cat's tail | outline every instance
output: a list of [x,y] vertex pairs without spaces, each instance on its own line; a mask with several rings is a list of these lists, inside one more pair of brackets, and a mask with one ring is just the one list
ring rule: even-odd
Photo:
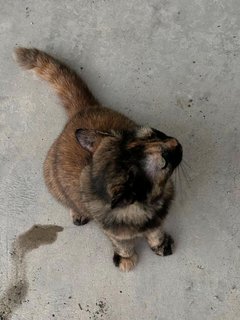
[[77,113],[85,107],[98,104],[97,100],[95,99],[86,85],[76,73],[65,65],[60,62],[46,53],[37,49],[33,48],[27,48],[17,47],[14,52],[14,57],[18,64],[24,68],[29,70],[31,69],[41,78],[49,82],[55,90],[62,101],[70,118]]

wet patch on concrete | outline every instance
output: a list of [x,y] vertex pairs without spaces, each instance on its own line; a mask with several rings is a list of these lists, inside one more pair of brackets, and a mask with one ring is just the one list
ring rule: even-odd
[[17,237],[12,246],[11,257],[12,255],[12,268],[10,276],[10,283],[0,298],[0,320],[7,320],[11,319],[11,313],[15,310],[23,303],[27,293],[29,287],[26,272],[26,254],[35,249],[43,245],[52,244],[57,238],[59,232],[63,231],[62,227],[54,225],[34,225],[32,228]]

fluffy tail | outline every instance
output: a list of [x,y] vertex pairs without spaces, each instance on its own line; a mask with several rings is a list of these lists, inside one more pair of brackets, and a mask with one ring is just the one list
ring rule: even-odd
[[33,48],[25,48],[19,47],[15,49],[15,59],[19,65],[26,69],[31,69],[41,78],[48,81],[52,86],[55,90],[62,101],[65,107],[69,117],[71,117],[81,110],[83,107],[98,104],[97,100],[93,96],[86,85],[75,72],[63,64],[46,53],[37,49]]

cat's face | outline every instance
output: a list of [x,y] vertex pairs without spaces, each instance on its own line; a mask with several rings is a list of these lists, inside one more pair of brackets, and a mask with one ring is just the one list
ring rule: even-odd
[[112,208],[125,206],[134,203],[135,201],[142,202],[147,201],[153,193],[155,197],[161,195],[167,182],[175,168],[179,165],[182,159],[182,145],[174,138],[170,137],[155,129],[141,127],[134,130],[136,131],[112,132],[101,132],[93,130],[81,129],[77,130],[76,135],[79,142],[82,147],[90,152],[92,156],[91,169],[91,186],[98,196],[107,202],[111,203]]

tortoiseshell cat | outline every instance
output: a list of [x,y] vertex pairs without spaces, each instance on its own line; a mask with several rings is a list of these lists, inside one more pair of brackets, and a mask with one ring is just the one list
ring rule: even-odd
[[129,271],[136,265],[137,257],[134,248],[136,238],[141,236],[146,238],[151,248],[157,255],[164,256],[172,254],[173,241],[170,235],[164,233],[162,226],[174,193],[173,185],[170,178],[174,170],[182,160],[182,148],[177,139],[170,137],[155,129],[142,127],[123,115],[100,105],[98,101],[94,98],[85,84],[74,71],[44,52],[36,49],[16,48],[15,55],[17,62],[26,69],[31,69],[41,78],[48,81],[59,95],[69,116],[69,120],[61,134],[53,144],[49,151],[44,164],[44,175],[47,186],[52,195],[70,210],[74,223],[78,225],[84,225],[91,219],[95,220],[112,242],[114,250],[113,262],[123,271]]

